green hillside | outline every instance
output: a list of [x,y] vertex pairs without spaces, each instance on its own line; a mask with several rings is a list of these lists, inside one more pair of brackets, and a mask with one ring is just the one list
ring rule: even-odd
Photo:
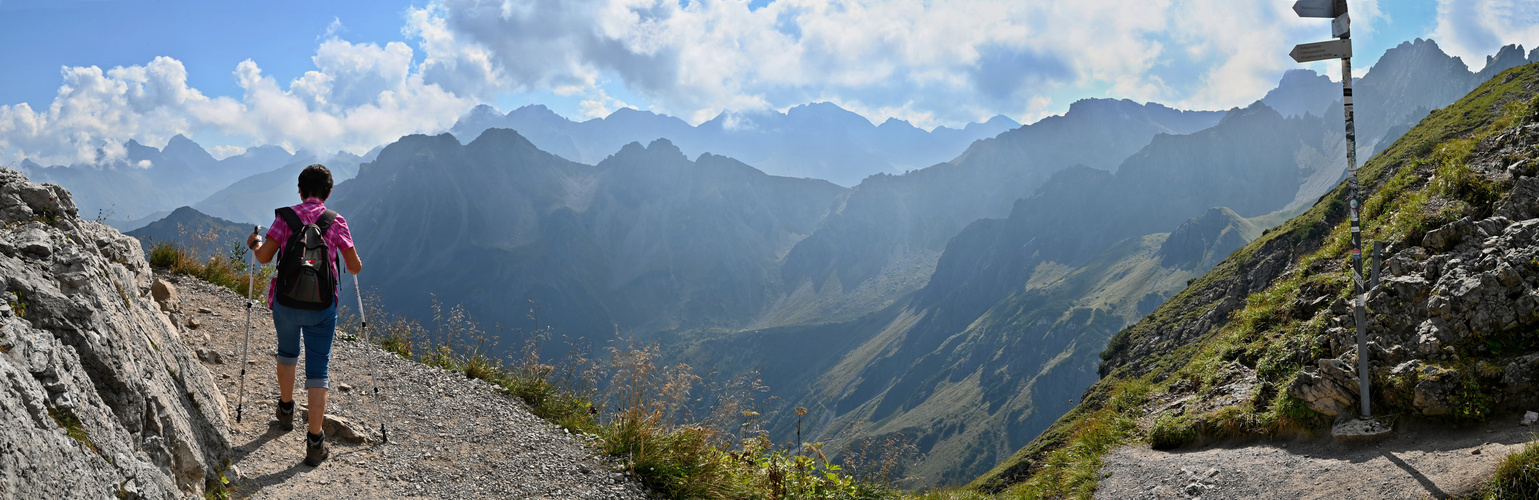
[[[1101,455],[1118,443],[1149,442],[1158,447],[1177,447],[1208,439],[1320,433],[1329,427],[1328,406],[1294,396],[1320,360],[1355,356],[1335,338],[1343,333],[1344,297],[1349,293],[1345,182],[1303,213],[1246,245],[1139,322],[1117,333],[1101,356],[1101,380],[1085,392],[1085,400],[1012,457],[974,481],[972,487],[1013,496],[1088,496],[1094,489]],[[1539,65],[1530,64],[1497,75],[1454,104],[1433,113],[1361,168],[1360,176],[1364,190],[1364,240],[1382,240],[1387,247],[1386,285],[1371,294],[1372,334],[1386,352],[1374,372],[1376,413],[1417,415],[1437,421],[1480,420],[1509,403],[1523,402],[1533,393],[1512,392],[1515,382],[1502,378],[1503,367],[1539,349],[1533,331],[1535,313],[1520,310],[1539,264],[1496,265],[1489,269],[1447,257],[1459,252],[1480,254],[1481,240],[1467,235],[1514,235],[1512,221],[1532,218],[1536,148],[1532,144],[1539,88]],[[1406,340],[1427,315],[1443,314],[1417,308],[1447,289],[1414,285],[1428,262],[1441,262],[1443,273],[1498,273],[1508,293],[1517,293],[1511,321],[1461,319],[1474,330],[1448,336],[1462,340],[1425,355]],[[1449,403],[1441,408],[1427,404],[1428,385],[1419,383],[1447,373],[1458,383],[1442,392]],[[1532,240],[1518,236],[1508,256],[1533,254]],[[1414,372],[1390,370],[1412,362],[1437,368]],[[1463,302],[1450,314],[1459,315],[1485,306]]]

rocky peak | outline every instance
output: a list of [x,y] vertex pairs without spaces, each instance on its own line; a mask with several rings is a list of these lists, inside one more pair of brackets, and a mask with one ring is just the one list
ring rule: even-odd
[[1204,215],[1190,219],[1174,230],[1161,246],[1157,254],[1163,266],[1189,268],[1199,263],[1223,258],[1252,240],[1261,232],[1260,228],[1245,220],[1228,208],[1216,207],[1207,211]]
[[1508,69],[1531,62],[1525,56],[1522,45],[1505,45],[1496,54],[1486,57],[1485,66],[1477,73],[1476,80],[1483,81],[1497,74]]
[[20,172],[0,167],[0,277],[0,404],[0,494],[4,498],[180,498],[199,495],[223,473],[231,452],[224,414],[227,406],[212,377],[180,339],[183,334],[151,298],[152,275],[138,242],[100,223],[81,219],[69,193],[59,186],[30,183]]

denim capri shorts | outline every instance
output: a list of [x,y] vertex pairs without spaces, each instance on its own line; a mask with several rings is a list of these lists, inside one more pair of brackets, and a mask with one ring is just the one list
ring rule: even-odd
[[332,306],[324,310],[308,310],[291,308],[280,304],[273,304],[272,313],[277,336],[276,362],[281,365],[297,365],[302,343],[305,356],[305,388],[329,388],[328,370],[337,317],[335,301]]

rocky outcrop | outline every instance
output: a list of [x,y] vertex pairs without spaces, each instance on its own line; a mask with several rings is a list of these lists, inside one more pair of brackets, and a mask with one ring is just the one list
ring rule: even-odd
[[[1426,416],[1449,416],[1464,392],[1474,391],[1488,405],[1523,408],[1539,403],[1539,353],[1533,348],[1539,345],[1539,185],[1532,155],[1539,147],[1539,123],[1501,132],[1479,143],[1469,165],[1507,193],[1484,214],[1467,216],[1427,231],[1419,241],[1400,242],[1403,248],[1390,247],[1384,267],[1385,277],[1367,293],[1371,360],[1376,380],[1398,379],[1410,393],[1401,395],[1415,413]],[[1336,415],[1346,410],[1335,396],[1344,391],[1356,394],[1355,383],[1343,388],[1326,364],[1356,366],[1355,322],[1347,307],[1334,308],[1328,337],[1332,359],[1320,360],[1319,369],[1302,371],[1288,391],[1322,414]]]
[[1288,388],[1289,392],[1304,401],[1307,405],[1325,415],[1338,416],[1347,413],[1347,409],[1356,405],[1360,394],[1355,366],[1336,359],[1317,359],[1318,366],[1316,371],[1301,373]]
[[0,168],[0,413],[0,498],[180,498],[201,495],[229,463],[230,443],[224,416],[226,404],[208,371],[181,341],[179,329],[151,298],[152,276],[138,242],[100,223],[81,219],[69,193],[58,186],[31,183],[17,171]]

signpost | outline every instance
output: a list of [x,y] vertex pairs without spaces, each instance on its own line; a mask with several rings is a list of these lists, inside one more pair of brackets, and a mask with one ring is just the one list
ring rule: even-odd
[[1346,0],[1298,0],[1293,4],[1293,9],[1300,17],[1309,18],[1335,18],[1341,16],[1347,12]]
[[1338,40],[1296,45],[1289,55],[1299,63],[1339,58],[1341,62],[1348,181],[1349,215],[1352,246],[1351,255],[1354,315],[1356,321],[1359,388],[1361,414],[1359,422],[1340,425],[1332,432],[1339,437],[1371,437],[1387,433],[1388,429],[1374,421],[1371,413],[1369,384],[1370,370],[1366,330],[1366,316],[1365,311],[1368,287],[1363,275],[1359,190],[1357,171],[1352,75],[1350,59],[1352,54],[1346,0],[1297,0],[1292,9],[1303,18],[1332,18],[1332,33]]
[[1338,40],[1301,44],[1297,45],[1289,54],[1296,62],[1303,63],[1329,59],[1346,59],[1351,57],[1352,53],[1350,38]]

